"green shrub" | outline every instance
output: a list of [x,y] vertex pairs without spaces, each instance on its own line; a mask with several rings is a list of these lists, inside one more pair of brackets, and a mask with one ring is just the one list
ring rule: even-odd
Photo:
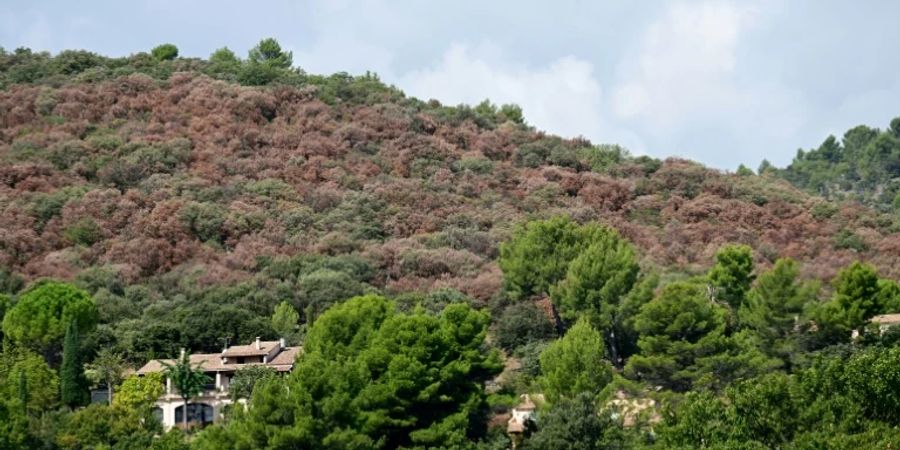
[[861,252],[867,251],[869,247],[861,237],[850,230],[842,229],[834,236],[834,249],[849,249]]
[[103,238],[102,228],[91,218],[83,218],[66,228],[64,232],[64,237],[73,244],[89,247]]
[[178,48],[174,45],[169,43],[165,43],[153,48],[151,52],[152,57],[158,61],[167,61],[175,59],[179,53]]

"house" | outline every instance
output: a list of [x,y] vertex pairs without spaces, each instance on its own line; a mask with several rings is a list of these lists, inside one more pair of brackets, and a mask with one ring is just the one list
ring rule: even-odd
[[[870,324],[877,326],[879,335],[883,335],[887,330],[899,324],[900,324],[900,314],[896,313],[892,314],[886,314],[874,316],[869,320]],[[861,330],[855,329],[851,331],[851,339],[855,340],[859,338]]]
[[896,325],[900,324],[900,314],[884,314],[875,316],[870,319],[870,323],[877,325],[881,334],[882,334],[890,328]]
[[520,398],[520,403],[511,410],[509,419],[507,423],[507,433],[510,438],[513,450],[517,448],[522,442],[526,434],[533,426],[534,415],[535,409],[535,405],[528,394],[523,394]]
[[[191,354],[189,358],[192,365],[198,365],[212,380],[197,397],[191,399],[187,412],[188,423],[204,425],[219,419],[222,415],[223,409],[232,402],[228,392],[228,386],[236,371],[244,367],[255,365],[270,367],[280,373],[291,372],[301,347],[288,347],[283,339],[276,341],[261,341],[258,336],[255,341],[248,345],[239,345],[227,347],[220,353],[204,354]],[[164,394],[157,400],[154,413],[167,430],[176,425],[180,425],[183,421],[184,408],[183,400],[167,377]],[[139,376],[165,371],[166,366],[162,363],[171,364],[174,360],[151,360],[135,373]]]

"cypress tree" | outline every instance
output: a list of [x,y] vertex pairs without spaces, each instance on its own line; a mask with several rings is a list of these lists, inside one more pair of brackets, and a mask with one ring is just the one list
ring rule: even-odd
[[67,327],[63,349],[63,358],[60,370],[60,378],[61,400],[63,404],[72,408],[85,405],[89,402],[89,394],[86,380],[83,369],[83,365],[77,323],[72,319]]
[[18,387],[17,392],[19,400],[22,406],[22,411],[24,416],[27,416],[28,412],[29,393],[28,388],[27,380],[25,370],[19,371],[18,383]]

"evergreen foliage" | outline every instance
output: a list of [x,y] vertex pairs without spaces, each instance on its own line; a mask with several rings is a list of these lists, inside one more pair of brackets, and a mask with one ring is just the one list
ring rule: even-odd
[[62,363],[60,370],[60,399],[63,405],[73,409],[77,407],[86,405],[90,399],[88,382],[84,373],[84,362],[77,322],[72,319],[67,327],[64,341]]
[[548,399],[552,402],[557,401],[561,398],[573,398],[580,393],[596,395],[612,380],[612,368],[609,362],[604,359],[605,349],[602,337],[587,318],[582,318],[560,339],[549,344],[542,352],[540,358],[541,375],[540,382]]
[[69,284],[52,281],[35,283],[19,296],[14,306],[8,311],[3,320],[4,335],[16,343],[38,350],[44,350],[59,345],[70,323],[74,321],[79,330],[88,331],[94,327],[97,321],[97,312],[95,302],[88,293]]
[[155,59],[159,61],[167,61],[175,59],[178,55],[178,49],[175,45],[168,43],[162,44],[153,48],[151,52],[151,56]]
[[272,327],[280,338],[284,338],[290,342],[295,342],[297,337],[300,315],[288,302],[284,301],[276,307],[272,317]]
[[588,244],[569,265],[564,279],[551,292],[554,304],[558,305],[562,317],[572,322],[579,317],[587,317],[598,330],[603,334],[611,360],[618,361],[627,343],[622,342],[620,338],[627,335],[628,305],[624,304],[624,300],[637,281],[639,269],[632,247],[613,230],[601,226],[593,233]]
[[483,435],[484,394],[481,384],[500,371],[496,353],[483,351],[488,317],[462,304],[450,304],[438,317],[421,311],[409,313],[397,312],[392,302],[377,296],[356,297],[330,309],[317,320],[309,331],[304,354],[287,380],[270,379],[256,386],[248,412],[234,418],[230,424],[205,431],[198,439],[199,448],[252,448],[276,445],[297,448],[366,448],[451,447],[467,445],[468,440]]
[[582,248],[587,233],[567,217],[559,216],[546,220],[529,222],[517,229],[509,241],[501,245],[499,264],[504,273],[504,283],[513,298],[525,298],[535,295],[548,294],[551,287],[564,278],[569,264],[578,254]]
[[716,263],[710,271],[708,276],[712,285],[715,290],[716,300],[721,300],[727,303],[735,311],[744,303],[746,295],[755,277],[753,273],[754,268],[752,250],[748,245],[728,245],[719,249],[716,255]]

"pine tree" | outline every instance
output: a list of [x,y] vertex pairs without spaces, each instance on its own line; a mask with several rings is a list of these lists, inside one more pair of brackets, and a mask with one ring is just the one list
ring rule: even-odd
[[553,403],[563,397],[572,398],[583,391],[595,396],[612,380],[612,365],[604,359],[604,343],[601,334],[592,326],[587,318],[583,317],[560,339],[551,343],[540,355],[540,363],[542,375],[540,382],[548,399]]
[[753,273],[754,268],[752,250],[748,245],[726,245],[719,249],[715,257],[716,263],[707,276],[716,292],[716,299],[725,301],[735,312],[744,303],[746,296],[755,277]]
[[629,318],[622,307],[624,298],[630,291],[637,281],[639,270],[632,246],[614,230],[606,227],[598,227],[593,234],[591,242],[569,265],[565,278],[557,285],[551,288],[551,297],[565,320],[574,321],[583,316],[588,317],[594,327],[602,333],[610,359],[615,363],[619,363],[622,349],[626,344],[620,341],[616,336],[627,334],[622,323]]
[[80,345],[80,339],[76,321],[70,321],[66,331],[63,349],[63,358],[60,370],[60,382],[61,402],[68,407],[73,408],[86,405],[89,401],[89,392],[87,386],[87,381],[84,374],[82,356]]

